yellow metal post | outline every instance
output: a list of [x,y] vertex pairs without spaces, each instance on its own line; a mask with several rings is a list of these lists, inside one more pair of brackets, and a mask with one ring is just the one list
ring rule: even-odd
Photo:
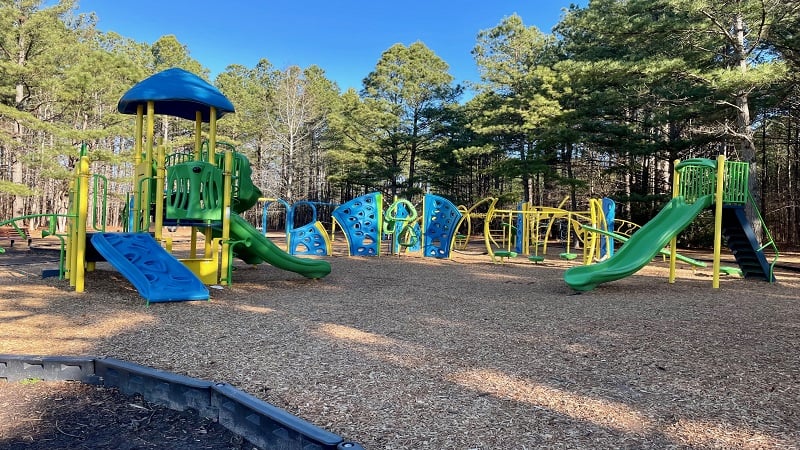
[[[212,107],[209,107],[209,131],[208,162],[213,165],[216,165],[216,137],[217,133],[216,126],[217,117],[216,108]],[[213,232],[210,227],[206,227],[204,232],[205,240],[205,247],[204,254],[206,258],[211,257],[212,248]]]
[[[198,110],[195,114],[195,131],[194,154],[194,161],[202,161],[202,112]],[[195,226],[191,226],[190,249],[190,259],[195,259],[197,256],[197,233],[199,232],[199,228]],[[209,247],[206,245],[206,253],[209,253]],[[210,238],[206,233],[206,239]]]
[[79,163],[80,167],[80,171],[78,191],[78,212],[77,235],[75,250],[75,288],[76,292],[83,292],[85,283],[84,277],[85,273],[86,231],[86,227],[88,211],[88,195],[89,173],[89,160],[88,156],[82,156]]
[[217,117],[216,108],[210,106],[209,117],[209,163],[216,165],[216,157],[215,159],[216,148],[217,126],[216,127]]
[[197,233],[198,229],[192,225],[191,229],[190,244],[190,253],[189,257],[192,259],[197,258]]
[[[147,104],[146,130],[145,157],[144,159],[146,172],[144,177],[148,178],[152,177],[153,156],[154,142],[154,136],[155,108],[154,101],[148,101]],[[142,197],[140,206],[143,216],[147,218],[142,222],[142,229],[144,223],[149,223],[149,217],[151,194],[151,185],[150,180],[146,180],[142,192]],[[147,229],[142,230],[147,232]]]
[[[138,168],[142,161],[144,117],[144,104],[138,104],[135,122],[134,141],[134,148],[133,150],[135,167]],[[132,220],[130,221],[135,229],[130,231],[137,231],[140,226],[141,220],[140,214],[142,201],[142,194],[139,189],[139,179],[137,170],[134,177],[133,196],[133,202],[129,206],[129,216]]]
[[155,239],[160,242],[162,241],[162,233],[164,213],[164,204],[165,170],[165,149],[163,143],[160,143],[157,148],[157,160],[155,196]]
[[152,155],[154,146],[155,108],[154,101],[148,101],[147,104],[146,131],[146,141],[145,150],[146,152],[145,159],[152,162],[153,155]]
[[724,195],[725,155],[719,155],[717,159],[717,167],[715,197],[715,214],[714,237],[714,248],[713,271],[712,287],[715,289],[719,288],[720,267],[722,236],[722,219]]
[[[203,111],[194,111],[194,161],[200,161],[203,159]],[[197,257],[197,234],[200,229],[192,224],[192,234],[189,251],[189,258],[193,259]],[[206,244],[206,258],[210,252],[210,247]],[[206,232],[206,240],[208,240],[209,236]]]
[[[674,236],[670,241],[669,275],[669,283],[674,283],[676,278],[677,245],[677,236]],[[677,197],[681,195],[680,188],[680,173],[675,169],[673,169],[673,198]],[[677,158],[674,162],[674,167],[678,166],[680,162]]]
[[78,212],[77,195],[80,176],[80,163],[75,167],[75,176],[70,182],[69,192],[70,202],[68,211],[69,217],[67,223],[67,237],[66,253],[67,269],[64,277],[70,280],[70,286],[74,288],[75,284],[76,249]]
[[222,250],[220,272],[224,278],[222,284],[227,285],[231,285],[230,274],[231,272],[230,267],[231,263],[230,258],[230,246],[229,242],[230,234],[230,225],[232,194],[232,176],[233,156],[231,151],[228,149],[225,153],[223,174],[224,178],[223,199],[222,237]]
[[143,131],[144,109],[144,105],[140,104],[137,107],[137,113],[135,123],[134,150],[134,160],[136,164],[140,163],[142,159],[142,147]]

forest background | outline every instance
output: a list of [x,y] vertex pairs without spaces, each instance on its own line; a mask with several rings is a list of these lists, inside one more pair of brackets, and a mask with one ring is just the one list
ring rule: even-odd
[[[237,108],[218,122],[218,139],[233,144],[251,160],[254,182],[269,197],[339,203],[371,191],[418,201],[428,191],[468,206],[488,196],[499,197],[505,206],[523,201],[553,207],[569,195],[572,210],[584,209],[589,199],[607,196],[618,202],[617,216],[643,225],[670,198],[673,161],[721,155],[751,164],[750,189],[774,238],[782,246],[800,244],[800,25],[800,3],[771,0],[591,0],[586,7],[571,6],[550,34],[524,24],[523,17],[511,15],[489,30],[477,30],[473,54],[481,79],[468,86],[475,95],[465,100],[465,86],[455,83],[446,63],[422,42],[391,45],[364,77],[361,89],[341,91],[320,66],[275,68],[265,55],[253,68],[232,63],[212,81]],[[117,100],[138,81],[167,68],[180,67],[207,79],[210,71],[191,57],[190,49],[170,34],[148,44],[96,28],[97,16],[77,13],[75,0],[0,0],[0,221],[28,214],[67,213],[69,184],[82,142],[88,144],[93,171],[109,179],[108,221],[118,227],[133,178],[133,118],[116,112]],[[175,118],[159,117],[156,133],[174,152],[192,148],[194,123]],[[684,244],[707,245],[710,228],[701,220],[683,237]],[[25,225],[33,228],[44,225],[35,218]],[[248,217],[255,222],[261,213],[253,210]]]

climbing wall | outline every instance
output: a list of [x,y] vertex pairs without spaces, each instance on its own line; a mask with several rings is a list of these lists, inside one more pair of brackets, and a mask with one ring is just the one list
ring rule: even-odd
[[289,253],[292,255],[305,255],[326,256],[330,255],[330,240],[328,235],[322,224],[318,220],[310,224],[292,229],[289,233]]
[[463,215],[454,204],[445,198],[431,194],[426,194],[424,201],[424,234],[423,238],[424,242],[424,256],[436,258],[449,258],[453,241],[457,226]]
[[339,206],[333,211],[332,215],[342,229],[348,242],[350,256],[378,256],[380,251],[380,241],[382,210],[382,193],[372,193],[361,196]]

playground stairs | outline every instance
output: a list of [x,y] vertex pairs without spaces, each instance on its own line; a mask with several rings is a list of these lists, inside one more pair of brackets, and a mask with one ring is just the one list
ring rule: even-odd
[[751,224],[745,213],[744,205],[726,205],[723,209],[722,231],[728,246],[741,270],[744,278],[760,279],[771,282],[775,281],[770,265],[766,258],[756,237]]

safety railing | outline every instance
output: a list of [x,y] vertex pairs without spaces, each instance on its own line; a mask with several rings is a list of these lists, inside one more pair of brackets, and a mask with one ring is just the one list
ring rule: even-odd
[[747,196],[747,200],[750,204],[761,226],[763,233],[763,237],[761,245],[757,250],[763,253],[764,249],[768,248],[772,251],[773,255],[772,261],[769,263],[770,267],[769,281],[775,280],[774,275],[774,268],[779,258],[779,251],[772,235],[758,209],[754,198],[748,190]]

